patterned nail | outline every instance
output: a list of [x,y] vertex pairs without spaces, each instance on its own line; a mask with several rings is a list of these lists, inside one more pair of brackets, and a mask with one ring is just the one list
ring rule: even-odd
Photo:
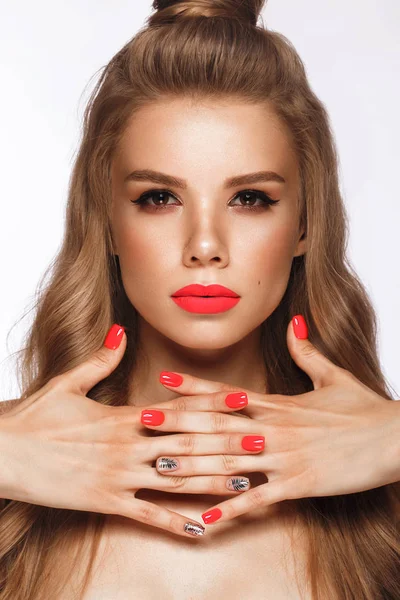
[[248,478],[242,477],[233,477],[229,479],[228,479],[226,483],[226,487],[231,491],[240,492],[249,488],[250,484],[250,482]]
[[205,531],[205,528],[201,525],[189,522],[184,524],[184,531],[194,536],[204,535]]
[[157,464],[157,468],[158,470],[167,471],[171,471],[176,470],[178,469],[180,465],[178,460],[173,458],[162,457],[158,459]]

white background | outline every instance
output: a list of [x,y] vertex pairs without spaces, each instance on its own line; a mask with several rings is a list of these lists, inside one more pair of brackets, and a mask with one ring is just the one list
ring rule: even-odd
[[[100,70],[143,24],[151,9],[151,1],[117,0],[72,0],[61,2],[19,0],[0,4],[1,34],[0,38],[2,91],[0,95],[1,223],[0,248],[1,263],[0,330],[0,401],[19,397],[12,353],[19,350],[32,318],[31,312],[9,333],[12,327],[32,305],[36,287],[45,270],[58,252],[63,234],[68,181],[79,137],[84,106]],[[399,224],[400,210],[398,173],[400,166],[399,138],[400,4],[397,0],[325,0],[269,0],[263,11],[264,24],[286,35],[296,48],[305,64],[312,88],[328,108],[339,152],[341,185],[349,217],[350,233],[348,253],[352,264],[366,286],[377,312],[379,327],[379,351],[383,372],[400,397],[400,370],[399,347],[400,329]]]

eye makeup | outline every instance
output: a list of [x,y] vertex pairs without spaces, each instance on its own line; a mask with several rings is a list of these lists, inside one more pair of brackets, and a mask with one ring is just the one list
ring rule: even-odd
[[[176,204],[169,205],[165,204],[148,204],[148,200],[152,199],[157,196],[161,197],[163,196],[176,198],[169,190],[157,189],[153,189],[144,193],[136,200],[131,200],[131,203],[139,206],[141,210],[145,210],[150,212],[154,212],[158,210],[164,210],[172,206],[176,206]],[[246,211],[258,211],[268,209],[270,206],[278,204],[281,200],[274,200],[267,194],[259,190],[245,190],[237,193],[233,200],[247,196],[246,201],[252,196],[256,199],[260,199],[261,203],[257,206],[249,205],[235,205],[242,208]],[[161,201],[165,200],[163,197]]]

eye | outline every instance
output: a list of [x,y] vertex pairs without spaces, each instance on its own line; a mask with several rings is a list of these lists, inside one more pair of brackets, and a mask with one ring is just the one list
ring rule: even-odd
[[[167,205],[162,203],[167,197],[174,197],[170,192],[162,190],[152,190],[143,194],[136,200],[130,202],[144,208],[149,208],[153,210],[164,209]],[[161,200],[161,204],[157,204],[153,205],[147,203],[147,199],[152,199],[153,197],[157,197],[157,201]]]
[[[235,198],[243,198],[246,203],[250,202],[250,204],[241,205],[248,209],[252,209],[265,208],[269,206],[277,204],[280,200],[274,200],[269,197],[266,193],[256,190],[247,190],[239,193]],[[255,207],[252,203],[257,198],[261,198],[261,204]]]
[[[143,194],[135,201],[131,201],[133,204],[138,205],[142,208],[147,210],[154,211],[167,208],[169,206],[176,206],[176,204],[165,204],[168,197],[176,198],[173,194],[167,190],[151,190]],[[233,200],[237,198],[244,200],[245,204],[240,204],[235,206],[243,207],[246,210],[258,210],[267,208],[280,202],[277,200],[273,200],[265,193],[259,190],[246,190],[237,194]],[[156,197],[156,204],[149,204],[147,200],[151,200]],[[261,200],[260,204],[254,206],[254,203],[257,199]]]

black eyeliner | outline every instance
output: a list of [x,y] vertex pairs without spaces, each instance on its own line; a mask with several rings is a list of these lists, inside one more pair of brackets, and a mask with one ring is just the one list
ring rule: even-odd
[[[131,203],[137,205],[145,207],[152,211],[168,208],[168,205],[149,205],[145,204],[148,198],[156,194],[165,194],[170,196],[176,198],[169,190],[157,189],[153,189],[144,193],[136,200],[131,200]],[[257,197],[261,198],[266,207],[276,205],[281,200],[274,200],[266,193],[259,190],[244,190],[237,193],[233,199],[235,199],[246,194],[253,194]],[[246,210],[256,210],[264,208],[264,205],[254,206],[241,205]]]

